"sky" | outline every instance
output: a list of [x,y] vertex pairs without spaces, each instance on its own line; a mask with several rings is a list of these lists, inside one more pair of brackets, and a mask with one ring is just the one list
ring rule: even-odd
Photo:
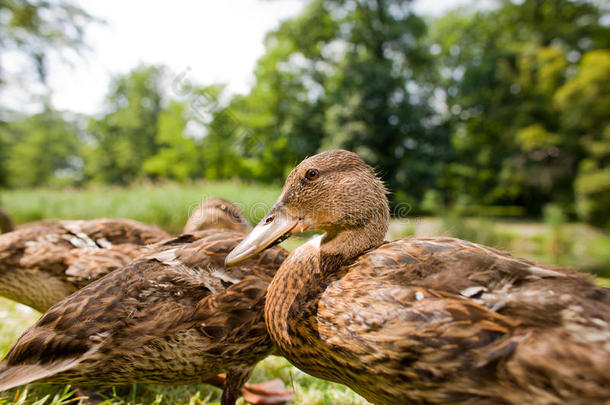
[[[92,49],[81,58],[70,58],[70,65],[54,57],[50,62],[48,79],[52,94],[52,103],[58,109],[93,114],[100,112],[110,79],[113,75],[126,73],[139,64],[162,64],[168,66],[174,75],[183,74],[189,80],[200,84],[225,83],[230,94],[247,93],[253,82],[253,72],[257,59],[264,54],[263,38],[267,32],[278,27],[281,21],[299,14],[307,2],[303,0],[176,0],[172,2],[137,0],[76,0],[74,2],[93,15],[106,21],[107,23],[88,26],[86,39]],[[438,15],[459,5],[472,2],[468,0],[415,0],[415,9],[419,14]],[[3,96],[13,98],[2,100],[9,105],[25,102],[27,97],[20,97],[14,92],[5,92]],[[7,62],[17,67],[21,62],[16,58]]]

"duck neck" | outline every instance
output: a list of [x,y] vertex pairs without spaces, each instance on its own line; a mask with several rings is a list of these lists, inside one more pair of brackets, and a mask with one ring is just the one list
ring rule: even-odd
[[[324,261],[330,258],[334,258],[342,264],[353,259],[368,250],[379,245],[383,242],[387,229],[387,224],[376,224],[370,221],[366,226],[354,227],[336,230],[328,230],[321,239],[320,248],[320,256],[325,267]],[[324,273],[333,273],[333,268],[323,269]]]
[[388,225],[376,224],[376,226],[361,227],[341,230],[337,232],[328,232],[321,237],[319,248],[316,243],[309,242],[294,251],[281,266],[268,289],[265,310],[266,323],[271,336],[281,353],[288,353],[292,349],[300,347],[303,339],[295,322],[313,322],[307,326],[312,330],[317,330],[316,315],[318,298],[330,283],[342,276],[345,265],[365,251],[382,243]]

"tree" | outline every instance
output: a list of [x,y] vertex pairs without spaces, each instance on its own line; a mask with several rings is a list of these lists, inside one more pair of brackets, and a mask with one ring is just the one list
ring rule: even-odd
[[160,113],[158,123],[158,131],[156,135],[156,141],[160,146],[158,152],[143,162],[143,171],[150,177],[157,177],[175,180],[182,182],[190,178],[201,177],[202,171],[199,146],[193,137],[188,137],[186,131],[189,120],[187,116],[187,104],[172,99],[167,108]]
[[111,183],[127,184],[142,175],[142,164],[159,151],[160,145],[157,136],[160,115],[166,98],[163,92],[164,68],[159,66],[141,66],[122,76],[118,76],[113,79],[106,100],[106,114],[99,119],[92,119],[89,127],[93,142],[87,153],[87,165],[86,172],[88,177],[95,180]]
[[47,62],[50,54],[55,53],[62,57],[69,51],[79,52],[85,49],[84,32],[86,25],[97,20],[81,8],[67,1],[29,0],[7,0],[0,2],[0,29],[2,33],[0,40],[0,55],[10,52],[24,55],[30,61],[32,69],[23,69],[11,77],[3,64],[5,58],[0,59],[0,87],[12,82],[16,82],[23,86],[29,81],[24,78],[31,78],[33,72],[35,78],[45,83],[47,74]]
[[604,48],[609,45],[609,28],[600,23],[601,12],[592,2],[563,0],[553,1],[527,0],[518,4],[503,0],[495,10],[483,11],[457,10],[434,22],[433,46],[439,54],[439,88],[443,89],[447,107],[446,119],[451,128],[451,139],[456,155],[455,162],[448,167],[445,178],[454,200],[466,194],[473,203],[480,204],[524,206],[532,216],[539,214],[546,203],[555,201],[569,211],[574,199],[572,179],[584,154],[580,144],[564,130],[553,101],[555,92],[564,84],[582,54],[591,49]]
[[[251,92],[245,96],[235,96],[228,105],[216,111],[212,122],[209,126],[210,132],[204,141],[207,167],[206,175],[228,177],[236,175],[271,182],[278,182],[305,156],[316,153],[324,135],[323,128],[324,122],[323,100],[313,94],[321,85],[313,81],[309,64],[295,40],[302,32],[293,32],[293,28],[299,30],[303,18],[310,18],[306,16],[284,22],[278,30],[268,34],[265,41],[267,51],[258,61],[254,72],[256,80]],[[320,21],[321,27],[327,21]],[[317,35],[312,31],[308,35]],[[211,154],[212,150],[219,153]]]
[[[311,2],[300,16],[286,21],[266,38],[266,53],[258,62],[255,73],[256,83],[248,95],[236,98],[217,115],[224,120],[230,115],[239,124],[230,141],[226,141],[227,133],[212,130],[206,139],[206,145],[225,143],[222,150],[243,157],[243,165],[236,165],[231,161],[231,173],[268,181],[276,181],[286,176],[298,161],[323,149],[342,147],[354,150],[379,169],[398,197],[414,199],[421,196],[426,188],[432,186],[441,166],[448,141],[445,131],[439,131],[428,103],[432,87],[426,84],[430,59],[424,39],[426,28],[424,21],[412,13],[409,2],[385,0],[363,1],[316,0]],[[226,128],[215,120],[211,128]]]
[[568,135],[577,141],[588,154],[580,163],[575,181],[577,211],[581,217],[595,224],[610,226],[610,51],[604,50],[589,51],[584,55],[579,65],[577,74],[566,82],[555,95],[555,102],[561,113],[562,123]]
[[[12,84],[27,89],[28,94],[32,95],[31,82],[46,82],[47,61],[52,52],[63,57],[69,50],[78,53],[85,49],[84,30],[89,23],[98,21],[82,9],[67,1],[27,0],[8,0],[0,2],[0,57],[0,91]],[[22,172],[26,167],[14,161],[10,170],[7,166],[9,159],[13,154],[11,147],[16,144],[15,139],[10,139],[13,134],[13,121],[18,121],[19,131],[25,126],[47,118],[53,123],[55,130],[59,125],[58,113],[52,111],[47,98],[43,107],[47,110],[40,115],[34,116],[29,124],[22,122],[22,118],[9,111],[15,107],[0,106],[0,187],[21,183],[20,179],[9,179],[10,173]],[[13,72],[6,69],[7,54],[17,54],[25,57],[28,62],[19,71]],[[43,143],[44,132],[38,132],[26,138],[28,145],[20,147],[16,154],[21,155],[31,153],[26,151],[33,145]],[[37,173],[28,174],[29,182],[38,183],[41,178],[51,178],[53,173],[41,174],[40,169],[36,169]],[[47,169],[57,169],[56,164],[47,165]],[[63,146],[70,144],[72,140],[67,140]],[[61,161],[65,156],[61,155],[56,161]]]
[[380,171],[394,193],[393,197],[404,201],[419,202],[426,190],[435,187],[442,167],[446,160],[449,147],[447,134],[435,122],[435,113],[429,105],[433,89],[430,82],[432,60],[425,39],[427,28],[425,22],[411,11],[409,2],[401,1],[380,0],[351,2],[333,1],[325,4],[331,16],[335,14],[336,32],[334,38],[318,39],[322,55],[330,53],[333,47],[339,48],[338,55],[323,59],[333,67],[333,73],[326,81],[326,113],[325,126],[327,135],[322,148],[346,148],[357,152]]
[[82,160],[80,156],[80,143],[77,125],[71,120],[64,117],[62,113],[52,110],[46,110],[41,113],[25,117],[21,120],[11,123],[9,131],[14,141],[7,160],[8,178],[9,185],[16,187],[28,187],[52,184],[62,185],[77,183],[81,178]]

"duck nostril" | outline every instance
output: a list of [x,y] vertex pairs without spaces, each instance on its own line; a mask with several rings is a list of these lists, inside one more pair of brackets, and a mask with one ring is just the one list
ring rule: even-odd
[[268,224],[272,222],[274,218],[274,216],[272,215],[268,217],[265,220],[265,224]]

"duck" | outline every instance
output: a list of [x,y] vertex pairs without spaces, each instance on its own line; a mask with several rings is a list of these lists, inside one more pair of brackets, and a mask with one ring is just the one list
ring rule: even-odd
[[237,205],[225,199],[217,197],[211,197],[204,200],[198,205],[190,216],[184,228],[183,233],[187,234],[208,229],[222,229],[248,233],[252,228]]
[[390,216],[386,187],[374,169],[353,152],[333,149],[305,159],[290,173],[275,204],[248,236],[226,257],[226,266],[234,265],[301,231],[318,230],[324,233],[293,251],[280,266],[269,286],[264,312],[267,328],[279,354],[301,370],[313,376],[346,385],[374,404],[481,404],[577,404],[608,403],[610,399],[610,290],[593,285],[590,276],[567,269],[534,263],[484,245],[447,237],[410,237],[389,242],[384,240]]
[[234,203],[219,197],[210,197],[203,200],[188,219],[181,235],[176,238],[169,237],[169,235],[155,227],[155,239],[142,238],[141,244],[123,243],[100,249],[87,249],[77,248],[69,250],[65,255],[65,263],[67,267],[65,273],[67,280],[74,284],[77,288],[81,288],[114,270],[127,264],[136,258],[154,251],[158,244],[164,248],[173,244],[196,241],[200,235],[206,235],[201,231],[216,230],[231,230],[246,233],[252,229],[239,207]]
[[55,304],[32,326],[25,331],[0,362],[0,391],[33,382],[102,387],[138,383],[165,384],[177,385],[204,382],[223,388],[221,405],[233,405],[240,394],[252,404],[280,404],[292,399],[293,395],[277,380],[253,385],[245,384],[257,362],[273,353],[273,346],[266,330],[263,313],[264,301],[268,284],[288,253],[278,246],[230,269],[224,269],[224,258],[241,240],[246,233],[220,229],[208,229],[175,237],[149,246],[147,254],[89,284]]
[[7,212],[0,208],[0,233],[6,233],[11,231],[14,230],[14,226],[13,222],[11,218],[8,214]]
[[[10,299],[31,307],[42,313],[65,297],[114,270],[126,265],[134,259],[151,251],[150,245],[171,239],[171,235],[157,227],[132,220],[122,219],[95,219],[91,220],[67,220],[45,221],[28,224],[14,231],[0,236],[0,296]],[[251,228],[238,207],[226,199],[211,196],[203,201],[187,221],[181,242],[196,240],[199,231],[214,229],[225,229],[246,232]]]
[[127,263],[140,254],[143,246],[170,238],[169,234],[157,227],[126,219],[97,219],[93,220],[65,220],[43,221],[27,225],[5,234],[0,235],[0,296],[10,299],[31,307],[40,312],[44,312],[54,304],[90,282]]

